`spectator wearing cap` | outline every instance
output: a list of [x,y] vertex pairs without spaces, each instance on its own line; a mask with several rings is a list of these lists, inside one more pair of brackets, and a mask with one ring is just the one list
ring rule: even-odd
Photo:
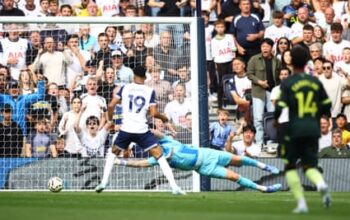
[[239,156],[258,157],[260,157],[259,156],[261,152],[261,148],[259,145],[255,144],[255,140],[256,130],[254,126],[249,124],[243,127],[243,139],[239,141],[233,142],[232,143],[233,138],[236,134],[235,132],[231,132],[226,141],[225,146],[225,150],[229,152],[233,153]]
[[12,109],[10,104],[5,104],[2,109],[1,112],[3,119],[0,123],[0,157],[18,157],[22,154],[21,153],[23,146],[23,133],[21,129],[17,123],[12,120]]
[[348,125],[347,118],[345,114],[339,113],[341,114],[338,114],[335,121],[336,127],[342,131],[342,143],[345,144],[349,144],[350,142],[350,130],[349,132],[346,128]]
[[134,74],[132,69],[128,67],[123,64],[123,55],[121,51],[120,50],[116,50],[112,52],[112,66],[115,70],[115,84],[119,86],[123,86],[124,85],[132,82],[133,80],[133,74]]
[[269,113],[274,111],[274,107],[270,99],[271,92],[272,88],[279,84],[279,70],[281,67],[281,63],[277,58],[273,56],[272,52],[272,48],[274,43],[270,38],[264,38],[261,43],[261,53],[256,55],[252,57],[248,63],[247,69],[247,73],[248,77],[252,82],[252,89],[253,111],[254,125],[256,129],[256,138],[257,144],[262,144],[263,140],[263,125],[262,123],[264,112],[265,107]]
[[45,96],[45,81],[39,81],[37,87],[38,88],[37,92],[31,94],[25,95],[19,95],[19,86],[17,82],[15,81],[11,81],[8,85],[8,93],[10,94],[0,94],[0,108],[6,104],[10,105],[12,109],[12,120],[16,122],[20,127],[22,130],[23,134],[27,134],[26,118],[26,114],[30,105],[40,100],[43,100]]
[[80,50],[79,47],[79,37],[77,34],[73,34],[68,36],[67,41],[67,54],[72,62],[68,65],[67,66],[67,73],[66,71],[67,79],[67,84],[69,88],[77,76],[78,75],[82,75],[84,72],[85,65],[86,61],[91,59],[91,55],[88,51]]

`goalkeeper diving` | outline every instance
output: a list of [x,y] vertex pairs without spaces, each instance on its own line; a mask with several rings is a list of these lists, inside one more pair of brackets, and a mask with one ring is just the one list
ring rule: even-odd
[[[197,148],[187,144],[183,144],[169,136],[164,135],[163,133],[157,130],[152,130],[154,135],[159,138],[159,143],[167,159],[170,166],[182,170],[194,170],[200,174],[214,178],[225,179],[235,182],[241,186],[267,193],[272,193],[280,190],[282,186],[281,184],[276,184],[269,186],[265,186],[257,184],[251,180],[242,176],[230,169],[226,168],[228,165],[239,166],[251,166],[256,167],[273,174],[279,174],[279,169],[273,166],[265,164],[254,159],[244,156],[239,156],[223,151],[206,148]],[[157,165],[157,160],[153,157],[149,157],[148,159],[136,160],[128,160],[116,158],[115,163],[116,165],[132,167],[149,167]]]

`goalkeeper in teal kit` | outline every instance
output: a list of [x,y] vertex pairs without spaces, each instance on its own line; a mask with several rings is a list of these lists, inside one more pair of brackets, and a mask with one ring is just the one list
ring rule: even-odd
[[[190,145],[183,144],[175,140],[168,136],[164,136],[160,131],[152,131],[159,139],[160,137],[159,143],[163,150],[168,160],[170,166],[182,170],[194,170],[200,174],[214,178],[227,179],[235,182],[242,186],[263,192],[271,193],[281,190],[281,184],[276,184],[268,186],[259,185],[248,179],[227,168],[228,165],[239,166],[251,166],[256,167],[274,174],[278,174],[279,170],[275,167],[263,163],[245,156],[239,156],[223,151],[206,148],[196,148]],[[136,167],[148,167],[158,165],[157,160],[153,157],[141,160],[134,160],[116,159],[114,163],[121,166]]]

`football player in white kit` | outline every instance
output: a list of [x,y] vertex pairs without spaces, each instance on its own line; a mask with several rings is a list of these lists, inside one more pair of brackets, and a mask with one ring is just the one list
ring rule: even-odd
[[152,156],[156,158],[172,189],[172,194],[186,194],[176,183],[171,169],[163,154],[162,148],[160,147],[157,139],[150,131],[147,124],[147,119],[146,117],[149,110],[151,116],[160,119],[164,122],[168,121],[167,117],[157,111],[156,104],[156,95],[154,89],[144,85],[146,77],[146,71],[142,66],[137,66],[134,70],[134,79],[133,83],[123,86],[113,98],[108,107],[109,118],[112,119],[113,114],[116,104],[121,103],[122,107],[122,116],[123,114],[122,124],[118,135],[107,155],[102,181],[95,189],[96,192],[102,192],[105,188],[116,157],[122,150],[126,150],[131,142],[135,142],[146,151],[148,150]]

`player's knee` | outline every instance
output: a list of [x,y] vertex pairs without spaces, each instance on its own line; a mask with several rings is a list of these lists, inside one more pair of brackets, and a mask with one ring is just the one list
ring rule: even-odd
[[315,168],[319,170],[319,167],[307,164],[303,165],[303,172],[305,173],[308,169],[313,168]]
[[240,177],[240,175],[231,170],[230,169],[227,173],[227,179],[234,181],[237,181]]

